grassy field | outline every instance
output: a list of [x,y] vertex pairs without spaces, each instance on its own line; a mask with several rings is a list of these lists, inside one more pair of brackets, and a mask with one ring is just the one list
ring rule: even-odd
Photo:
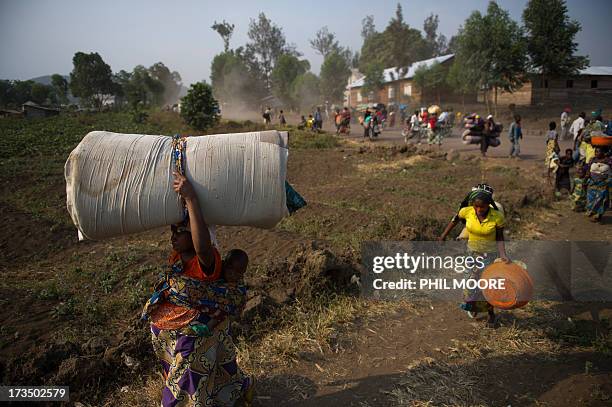
[[[455,305],[388,303],[362,299],[346,278],[359,269],[361,243],[368,240],[435,240],[469,188],[478,181],[493,184],[510,220],[507,237],[516,239],[535,238],[556,226],[541,216],[558,210],[543,182],[521,165],[463,156],[451,162],[443,153],[349,142],[328,134],[316,135],[290,128],[289,180],[310,204],[271,230],[230,227],[219,228],[220,248],[243,247],[253,259],[247,274],[251,299],[258,303],[237,328],[238,364],[259,381],[260,405],[280,404],[331,405],[334,396],[346,401],[353,395],[334,383],[354,368],[356,353],[377,360],[386,354],[374,354],[382,341],[422,339],[425,344],[417,353],[408,342],[405,357],[384,369],[373,362],[358,375],[381,376],[381,382],[361,383],[364,392],[371,393],[370,386],[386,388],[381,404],[365,398],[362,405],[447,405],[501,405],[502,401],[524,406],[526,399],[499,396],[486,389],[499,385],[482,376],[478,367],[495,372],[505,369],[495,361],[507,359],[508,365],[527,367],[528,360],[546,361],[544,370],[531,369],[542,376],[563,368],[564,358],[593,376],[610,357],[609,316],[604,312],[598,325],[582,317],[565,323],[571,312],[555,304],[531,304],[513,316],[504,316],[502,329],[485,332],[457,319]],[[163,271],[170,246],[168,230],[159,230],[97,242],[79,242],[65,207],[63,165],[69,153],[89,130],[105,130],[125,133],[198,135],[171,112],[152,112],[145,123],[134,123],[130,114],[110,113],[59,117],[29,121],[12,119],[0,120],[0,189],[0,213],[3,223],[0,265],[4,277],[0,282],[0,371],[3,383],[24,384],[70,383],[74,400],[90,405],[156,406],[161,391],[146,327],[137,317],[159,273]],[[206,134],[259,130],[263,126],[249,122],[224,121]],[[611,393],[591,376],[582,379],[587,389],[597,386],[596,402]],[[392,333],[387,319],[394,317],[402,327]],[[382,382],[391,369],[406,373]],[[544,395],[533,390],[530,403]],[[515,374],[505,373],[504,380],[518,380]],[[435,385],[447,390],[434,392]],[[437,330],[449,323],[447,331]]]

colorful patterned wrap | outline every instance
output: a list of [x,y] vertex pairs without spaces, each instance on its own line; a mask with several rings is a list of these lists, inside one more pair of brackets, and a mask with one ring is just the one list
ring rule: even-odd
[[586,188],[584,178],[576,177],[575,176],[574,181],[573,191],[571,196],[572,204],[572,210],[577,212],[584,211],[586,203]]
[[[470,289],[465,288],[464,293],[465,301],[462,307],[465,311],[480,312],[485,312],[493,310],[493,306],[487,302],[482,291],[478,288]],[[468,255],[474,257],[474,258],[480,256],[484,258],[482,262],[484,266],[481,268],[474,267],[467,271],[467,279],[479,280],[482,273],[486,267],[493,263],[498,256],[497,251],[489,253],[481,253],[468,249]]]
[[590,176],[587,181],[587,200],[586,207],[587,213],[595,214],[597,216],[602,216],[609,207],[610,205],[610,189],[612,186],[612,176],[611,172],[612,160],[609,158],[601,160],[593,159],[589,164]]
[[230,330],[230,321],[226,318],[213,330],[213,335],[209,337],[188,335],[172,330],[160,330],[151,324],[152,340],[154,351],[161,364],[165,381],[162,391],[161,407],[196,407],[213,406],[217,407],[234,406],[239,399],[246,399],[252,390],[252,379],[242,373],[237,364],[235,349]]
[[[235,346],[232,338],[230,316],[238,316],[246,301],[246,287],[242,285],[231,285],[221,280],[206,282],[182,275],[183,269],[180,261],[175,261],[156,284],[155,291],[144,307],[142,316],[146,319],[164,301],[195,311],[195,317],[183,326],[176,329],[159,329],[155,324],[151,324],[152,340],[154,351],[160,362],[165,380],[162,395],[161,405],[165,407],[234,406],[237,400],[252,393],[252,379],[241,372],[236,361]],[[211,320],[211,316],[220,321],[211,332],[206,325]]]

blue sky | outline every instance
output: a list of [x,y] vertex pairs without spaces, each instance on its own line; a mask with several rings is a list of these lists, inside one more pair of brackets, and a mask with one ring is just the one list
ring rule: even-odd
[[[241,0],[209,1],[107,0],[103,1],[75,0],[0,0],[0,79],[25,79],[53,73],[68,74],[72,69],[72,57],[76,51],[98,52],[115,72],[124,69],[130,71],[138,64],[149,66],[158,61],[164,62],[170,69],[179,71],[185,84],[209,78],[211,59],[223,49],[222,39],[210,28],[214,21],[226,20],[236,25],[231,48],[246,44],[249,20],[261,12],[282,28],[286,37],[311,63],[313,72],[318,73],[322,59],[310,48],[309,41],[318,29],[326,25],[336,34],[341,44],[358,50],[361,46],[361,20],[366,14],[374,15],[377,30],[382,31],[395,11],[397,0],[354,1],[245,1]],[[589,54],[592,65],[612,65],[612,0],[569,0],[567,4],[571,15],[582,24],[583,29],[577,38],[580,54]],[[441,0],[429,2],[401,1],[405,19],[411,26],[422,29],[423,20],[431,13],[438,14],[440,19],[439,31],[450,39],[472,10],[485,10],[488,0]],[[499,0],[499,4],[510,12],[518,22],[527,0]]]

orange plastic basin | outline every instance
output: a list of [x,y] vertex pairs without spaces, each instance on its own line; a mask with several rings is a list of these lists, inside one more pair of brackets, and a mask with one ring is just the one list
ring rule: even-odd
[[506,264],[502,262],[490,264],[483,272],[480,279],[494,279],[499,280],[504,278],[504,289],[493,289],[487,288],[482,290],[485,298],[490,304],[497,308],[507,310],[519,308],[525,305],[531,300],[533,293],[533,283],[527,271],[522,267],[515,263]]
[[612,146],[612,137],[610,136],[592,136],[591,139],[591,144],[595,146]]

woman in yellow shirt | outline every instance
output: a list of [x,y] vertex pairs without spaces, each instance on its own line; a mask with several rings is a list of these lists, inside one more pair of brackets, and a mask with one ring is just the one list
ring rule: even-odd
[[[484,258],[484,267],[470,270],[468,278],[473,279],[479,279],[483,270],[497,258],[507,263],[511,262],[506,255],[503,233],[505,220],[504,216],[495,206],[492,195],[493,191],[491,187],[485,184],[479,184],[465,199],[458,212],[449,223],[442,234],[439,240],[443,241],[460,220],[465,220],[468,237],[467,249],[472,257],[480,256]],[[489,317],[487,323],[492,328],[495,324],[495,315],[493,306],[485,300],[480,290],[476,289],[467,292],[467,297],[461,308],[468,312],[469,317],[474,317],[479,312],[487,311]]]

